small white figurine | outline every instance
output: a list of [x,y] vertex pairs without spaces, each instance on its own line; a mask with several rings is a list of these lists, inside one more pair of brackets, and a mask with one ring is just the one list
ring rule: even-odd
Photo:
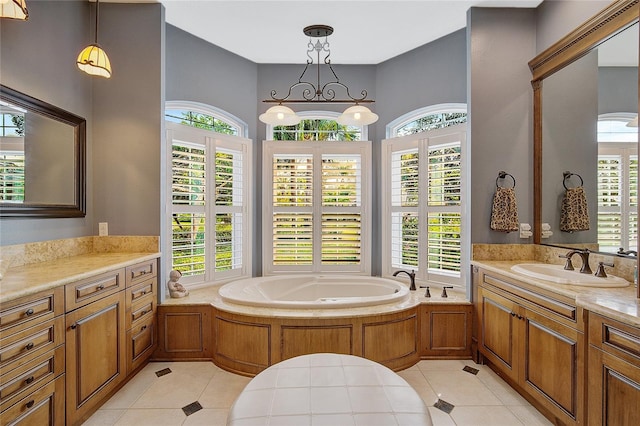
[[182,275],[180,271],[176,270],[172,270],[169,276],[170,278],[167,284],[168,289],[169,293],[172,298],[181,298],[189,295],[188,290],[184,288],[184,286],[178,282],[179,279]]

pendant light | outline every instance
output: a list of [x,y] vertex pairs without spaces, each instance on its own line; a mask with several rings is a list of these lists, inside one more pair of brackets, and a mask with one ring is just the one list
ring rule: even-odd
[[301,119],[291,108],[281,105],[277,105],[271,107],[264,113],[259,116],[259,119],[263,122],[277,126],[282,126],[295,125],[299,123]]
[[4,18],[20,20],[28,20],[28,12],[25,0],[0,0],[0,18]]
[[371,124],[378,120],[378,115],[374,113],[368,108],[364,106],[360,105],[357,105],[347,108],[336,120],[337,123],[343,125],[361,126]]
[[98,32],[99,10],[99,0],[96,0],[95,27],[95,42],[91,44],[81,51],[77,59],[77,67],[88,74],[108,78],[111,76],[111,66],[108,56],[98,43]]

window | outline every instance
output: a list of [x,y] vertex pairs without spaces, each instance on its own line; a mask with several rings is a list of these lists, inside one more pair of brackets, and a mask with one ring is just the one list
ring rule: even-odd
[[[456,284],[462,284],[461,272],[462,232],[462,152],[466,139],[466,128],[464,124],[452,125],[441,118],[453,116],[446,111],[415,118],[404,118],[391,128],[403,135],[383,141],[382,156],[382,189],[381,194],[383,209],[383,275],[388,276],[398,269],[415,269],[417,280]],[[410,134],[408,130],[417,128],[414,123],[427,123],[429,128],[439,122],[443,127]],[[466,112],[463,117],[457,116],[455,120],[466,121]]]
[[370,273],[370,168],[371,148],[369,142],[313,142],[265,141],[263,167],[264,176],[263,185],[263,274],[298,272],[339,272]]
[[[229,129],[242,127],[224,122],[217,123],[215,127],[202,128],[200,124],[194,126],[186,119],[181,124],[166,121],[167,140],[171,147],[170,172],[168,178],[170,212],[171,266],[182,273],[181,283],[191,284],[222,281],[251,275],[251,219],[250,215],[251,141],[237,136],[213,132],[212,128]],[[190,118],[212,116],[207,114],[192,114],[187,111],[186,118]]]
[[303,118],[299,124],[290,126],[277,126],[267,125],[267,135],[269,140],[292,141],[358,141],[367,139],[367,126],[362,127],[356,126],[347,126],[338,124],[335,120],[340,114],[327,111],[304,111],[296,113]]
[[598,197],[598,242],[601,248],[616,251],[620,248],[627,250],[637,250],[637,230],[638,174],[637,129],[625,126],[636,114],[608,114],[600,117],[598,124]]

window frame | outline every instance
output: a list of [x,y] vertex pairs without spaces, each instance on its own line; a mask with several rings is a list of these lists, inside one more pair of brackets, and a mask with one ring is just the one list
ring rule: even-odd
[[[207,232],[205,239],[205,274],[192,276],[184,276],[179,280],[185,287],[193,289],[214,284],[221,284],[240,278],[252,276],[252,265],[253,189],[253,165],[252,140],[243,137],[225,134],[169,121],[164,121],[167,151],[165,165],[165,213],[163,254],[169,267],[173,268],[173,257],[172,253],[173,235],[172,229],[173,213],[182,212],[204,213]],[[186,145],[201,146],[205,149],[207,178],[205,205],[200,209],[192,206],[174,207],[172,196],[173,170],[173,142],[175,138],[182,139]],[[216,150],[229,150],[241,152],[243,160],[242,173],[243,193],[241,207],[215,206],[215,183],[211,184],[211,179],[215,177]],[[242,264],[240,268],[224,271],[215,271],[215,255],[211,251],[216,242],[215,223],[216,215],[231,212],[239,212],[242,216],[242,234],[240,238],[242,246]],[[191,111],[211,115],[221,119],[221,115],[214,110],[200,109]],[[170,109],[175,109],[176,103],[171,103]],[[228,124],[241,123],[238,119]]]
[[[346,143],[341,141],[288,141],[266,140],[263,145],[262,222],[262,275],[270,275],[300,273],[335,273],[371,275],[371,219],[372,198],[371,189],[372,182],[371,173],[372,148],[370,141],[354,141]],[[273,157],[279,154],[287,154],[292,155],[309,154],[313,155],[313,196],[314,201],[310,210],[313,218],[313,261],[311,265],[274,265],[273,240],[273,218],[274,212],[273,199],[267,194],[273,194]],[[322,156],[328,154],[359,154],[361,163],[361,200],[359,209],[361,216],[361,243],[360,263],[356,265],[322,265],[321,257],[322,242],[321,238],[322,224],[320,219],[322,214],[337,209],[333,207],[323,208],[321,201],[322,191],[321,167]],[[293,210],[300,207],[292,207]]]
[[[299,111],[295,113],[303,120],[319,119],[330,120],[336,120],[342,113],[331,111],[321,111],[314,110],[310,111]],[[278,126],[271,124],[266,124],[266,141],[271,141],[275,140],[273,134],[274,136],[274,128]],[[359,141],[368,141],[368,125],[360,126],[360,133],[361,137]],[[304,141],[295,141],[299,143]],[[350,143],[356,141],[351,141]]]

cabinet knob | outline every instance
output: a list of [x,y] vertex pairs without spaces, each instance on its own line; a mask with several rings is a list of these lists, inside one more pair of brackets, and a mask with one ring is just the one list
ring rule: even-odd
[[103,290],[105,288],[104,285],[100,284],[102,285],[98,285],[96,288],[98,291]]
[[77,327],[77,323],[73,323],[70,327],[71,329],[75,330]]
[[26,381],[23,381],[27,384],[31,384],[34,380],[34,376],[31,376],[24,380]]
[[140,331],[142,331],[146,330],[147,326],[145,325],[141,327]]
[[511,312],[510,314],[513,318],[514,317],[516,316],[515,312]]
[[31,308],[30,308],[26,310],[25,313],[26,316],[30,316],[34,314],[34,310]]
[[26,408],[30,408],[33,407],[33,406],[35,402],[34,400],[31,400],[29,401],[25,404]]
[[33,349],[34,345],[34,343],[33,342],[29,342],[25,347],[26,350],[30,350]]

